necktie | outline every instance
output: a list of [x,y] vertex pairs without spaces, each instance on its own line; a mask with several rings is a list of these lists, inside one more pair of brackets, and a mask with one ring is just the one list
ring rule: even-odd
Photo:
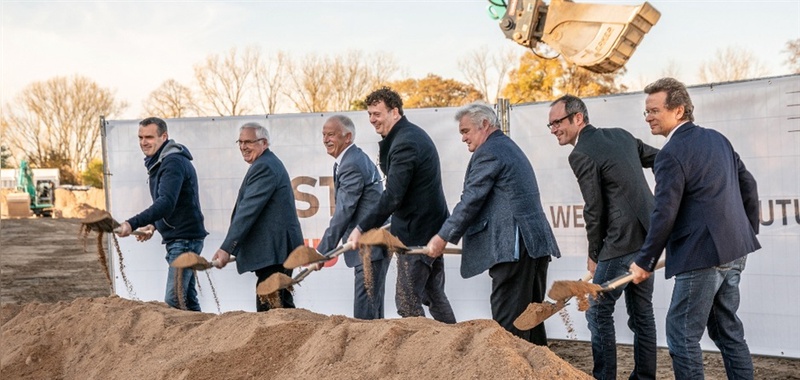
[[334,163],[333,169],[333,173],[334,183],[335,185],[338,181],[337,180],[337,175],[338,163]]

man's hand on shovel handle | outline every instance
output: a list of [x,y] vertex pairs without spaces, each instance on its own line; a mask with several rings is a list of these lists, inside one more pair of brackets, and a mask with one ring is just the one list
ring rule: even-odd
[[447,243],[444,239],[442,239],[438,234],[433,236],[427,245],[428,251],[426,254],[430,257],[435,258],[442,256],[445,247]]
[[136,230],[143,233],[141,234],[136,234],[135,237],[137,241],[142,242],[149,240],[153,235],[155,229],[154,225],[151,224],[144,227],[138,229]]
[[351,232],[348,238],[347,242],[352,244],[354,247],[358,247],[358,241],[362,234],[362,232],[359,226],[356,226]]
[[124,237],[122,238],[129,236],[132,232],[132,228],[130,224],[126,221],[125,221],[118,227],[113,231],[120,237]]
[[632,263],[629,270],[634,277],[632,281],[634,284],[638,284],[646,280],[651,276],[652,272],[649,272],[639,267],[636,263]]
[[216,263],[215,264],[214,266],[221,269],[221,268],[225,267],[230,260],[230,254],[222,249],[218,249],[212,258],[212,262]]

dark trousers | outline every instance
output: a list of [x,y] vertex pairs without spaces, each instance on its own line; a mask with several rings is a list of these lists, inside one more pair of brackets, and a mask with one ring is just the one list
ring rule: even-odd
[[422,304],[429,306],[429,311],[435,320],[446,323],[457,323],[454,314],[444,290],[445,286],[445,278],[443,257],[433,259],[424,255],[416,255],[398,254],[398,275],[396,289],[396,307],[400,316],[405,317],[426,316]]
[[[270,276],[276,273],[282,273],[290,277],[292,276],[292,269],[286,269],[280,264],[262,268],[255,271],[258,279],[257,280],[256,287]],[[292,293],[287,289],[282,289],[278,291],[282,308],[295,308]],[[262,312],[270,310],[272,308],[267,300],[257,296],[256,299],[256,308],[258,312]]]
[[384,318],[384,302],[386,278],[391,261],[391,257],[386,257],[382,259],[371,261],[371,292],[367,291],[363,265],[354,266],[354,318],[367,320],[380,319]]
[[492,279],[492,291],[490,297],[490,301],[492,312],[492,318],[508,331],[525,340],[538,345],[547,346],[547,337],[544,323],[540,324],[531,330],[521,331],[513,326],[513,321],[533,302],[542,303],[545,295],[548,268],[550,260],[550,256],[533,259],[529,256],[524,244],[520,244],[520,259],[516,262],[511,262],[496,264],[489,270],[489,274]]

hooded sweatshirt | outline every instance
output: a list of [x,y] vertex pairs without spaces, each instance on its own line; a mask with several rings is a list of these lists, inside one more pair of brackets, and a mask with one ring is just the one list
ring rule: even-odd
[[150,224],[154,224],[165,244],[174,240],[184,239],[191,240],[204,238],[209,234],[204,227],[204,218],[200,206],[197,174],[191,162],[193,158],[188,148],[169,139],[154,156],[145,158],[145,165],[148,170],[149,177],[148,181],[153,204],[145,210],[128,220],[133,230]]

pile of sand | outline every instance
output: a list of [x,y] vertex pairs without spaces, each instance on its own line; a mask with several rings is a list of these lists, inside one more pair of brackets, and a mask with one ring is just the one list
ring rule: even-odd
[[125,379],[135,378],[190,379],[250,378],[299,379],[585,379],[591,378],[562,360],[545,347],[534,346],[511,335],[492,320],[477,320],[448,325],[424,318],[365,321],[339,316],[327,316],[300,309],[278,309],[266,313],[230,312],[221,315],[189,312],[168,308],[164,303],[131,301],[117,297],[79,299],[55,304],[3,304],[2,309],[2,378]]
[[97,209],[105,210],[105,197],[103,189],[91,188],[89,190],[81,191],[71,190],[58,188],[55,192],[55,207],[60,214],[59,216],[63,218],[83,218],[91,212]]

